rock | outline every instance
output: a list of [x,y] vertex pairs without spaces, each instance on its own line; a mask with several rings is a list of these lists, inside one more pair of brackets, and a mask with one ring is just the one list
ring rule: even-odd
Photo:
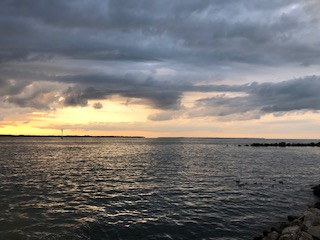
[[279,240],[295,240],[298,238],[294,238],[291,234],[283,234],[285,235],[281,235],[279,238]]
[[257,237],[256,237],[252,240],[262,240],[263,238],[263,236],[259,236]]
[[279,236],[279,233],[275,231],[272,232],[268,234],[268,235],[263,238],[263,240],[277,240]]
[[305,212],[304,217],[304,221],[303,223],[307,226],[305,227],[310,228],[312,226],[320,225],[320,210],[316,208],[310,208]]
[[282,230],[282,235],[289,234],[292,236],[298,236],[298,233],[299,235],[301,231],[299,226],[295,225],[296,226],[287,227]]
[[301,231],[305,231],[305,233],[308,229],[306,225],[304,224],[303,223],[300,227]]
[[303,226],[303,222],[304,221],[300,220],[300,218],[294,220],[290,223],[293,224],[290,226],[298,225],[301,229],[302,224]]
[[297,218],[299,219],[296,219],[290,222],[282,222],[279,228],[280,232],[282,232],[282,230],[288,227],[297,226],[301,227],[303,224],[303,223],[300,219],[302,218]]
[[308,233],[314,237],[320,238],[320,226],[312,226],[308,229]]
[[263,236],[266,237],[269,233],[269,231],[263,231]]
[[299,240],[313,240],[313,239],[312,235],[308,234],[310,233],[302,232],[299,238]]
[[284,147],[286,146],[286,142],[281,142],[280,141],[279,146]]
[[299,216],[295,216],[289,215],[287,218],[289,222],[291,222],[297,219],[299,219]]
[[[288,222],[282,222],[278,229],[273,228],[270,232],[266,231],[263,232],[263,236],[256,237],[254,240],[320,240],[320,202],[314,204],[314,206],[310,208],[301,216],[291,216],[293,215],[288,216]],[[314,194],[320,197],[320,184],[312,189]],[[290,146],[284,142],[276,145],[278,146]],[[283,181],[279,181],[280,184],[283,184]],[[320,147],[320,142],[316,145]],[[264,146],[268,146],[263,144],[262,144]]]
[[314,204],[314,208],[316,208],[320,210],[320,202],[318,202]]
[[320,183],[319,185],[312,188],[313,189],[313,193],[317,196],[320,197]]

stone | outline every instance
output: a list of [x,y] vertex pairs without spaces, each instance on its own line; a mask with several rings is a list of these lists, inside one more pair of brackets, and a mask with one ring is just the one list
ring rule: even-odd
[[294,226],[287,227],[282,230],[282,234],[285,234],[298,235],[300,232],[301,231],[299,226],[296,225]]
[[269,231],[263,231],[263,236],[266,237],[269,233]]
[[320,216],[320,210],[316,208],[309,208],[308,210],[317,216]]
[[304,224],[303,223],[300,227],[301,231],[305,231],[305,233],[308,229],[306,225]]
[[310,228],[312,226],[320,225],[320,210],[316,208],[310,208],[305,212],[304,217],[304,221],[303,223],[307,226],[305,227]]
[[258,236],[253,239],[254,240],[262,240],[263,238],[263,236]]
[[293,224],[290,226],[297,225],[300,227],[304,224],[303,223],[302,219],[301,221],[299,217],[298,219],[296,219],[291,222]]
[[314,204],[314,208],[316,208],[320,210],[320,202],[318,202]]
[[320,226],[312,226],[308,229],[308,233],[314,237],[320,238]]
[[303,224],[303,220],[302,222],[301,218],[297,218],[299,219],[296,219],[290,222],[282,222],[279,228],[280,232],[282,232],[282,230],[288,227],[297,226],[301,227]]
[[285,235],[281,235],[279,238],[279,240],[295,240],[298,238],[294,238],[291,234],[283,234]]
[[263,240],[277,240],[279,236],[279,233],[275,231],[272,232],[271,231],[268,235],[263,238]]
[[313,193],[317,196],[320,197],[320,183],[319,185],[312,188],[313,189]]
[[302,232],[299,238],[299,240],[313,240],[312,234],[311,236],[310,234],[306,232]]
[[299,219],[300,216],[295,216],[289,215],[287,218],[289,222],[291,222],[297,219]]

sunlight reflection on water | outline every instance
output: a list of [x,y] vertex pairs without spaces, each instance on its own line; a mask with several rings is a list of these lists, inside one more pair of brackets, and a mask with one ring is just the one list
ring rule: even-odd
[[[0,158],[1,162],[0,177],[1,184],[0,189],[0,239],[7,239],[233,239],[249,239],[291,214],[302,212],[314,199],[309,187],[318,182],[318,172],[317,163],[320,153],[319,148],[264,148],[238,147],[238,144],[248,143],[249,139],[239,140],[232,140],[192,139],[116,139],[94,138],[68,138],[61,140],[57,138],[9,138],[0,140]],[[241,184],[235,182],[240,178]]]

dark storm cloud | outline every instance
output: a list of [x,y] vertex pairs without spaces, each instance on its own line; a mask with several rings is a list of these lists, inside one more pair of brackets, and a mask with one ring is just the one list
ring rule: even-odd
[[313,76],[311,77],[307,77],[300,79],[289,81],[285,81],[280,83],[274,84],[270,84],[265,83],[257,86],[251,93],[255,98],[259,98],[260,105],[264,107],[260,108],[264,112],[282,112],[300,110],[320,110],[320,96],[319,92],[320,86],[320,78],[317,76]]
[[310,76],[308,77],[275,83],[253,83],[249,85],[246,85],[246,89],[242,91],[245,95],[233,97],[223,94],[218,95],[212,98],[199,99],[194,110],[189,112],[189,117],[202,116],[217,116],[224,117],[230,115],[246,115],[250,118],[258,118],[263,115],[268,113],[281,114],[294,111],[315,111],[320,110],[320,97],[319,93],[320,85],[320,76]]
[[[129,98],[141,98],[147,100],[144,103],[148,104],[155,108],[166,110],[182,110],[181,99],[184,92],[222,93],[213,98],[207,98],[198,100],[196,105],[198,113],[203,116],[224,116],[236,113],[242,113],[255,111],[259,111],[261,115],[268,113],[307,110],[320,110],[320,97],[319,93],[320,85],[320,80],[319,76],[312,76],[275,83],[255,83],[239,85],[195,85],[180,83],[160,82],[151,78],[147,78],[143,80],[136,79],[132,76],[126,76],[120,79],[114,76],[93,75],[93,76],[64,77],[61,81],[82,83],[82,89],[78,88],[70,88],[65,93],[65,105],[77,106],[86,106],[89,100],[95,100],[107,98],[113,95],[118,95]],[[151,120],[167,120],[171,118],[169,113],[167,114],[163,113],[160,115],[149,116]],[[225,93],[236,93],[241,96],[231,97]],[[91,83],[100,87],[99,88],[87,87]]]
[[2,97],[6,95],[17,95],[21,93],[25,88],[25,87],[29,85],[31,83],[28,81],[17,81],[13,80],[5,79],[0,78],[0,97]]
[[[319,22],[317,14],[318,4],[314,1],[270,1],[266,2],[256,1],[201,1],[189,0],[171,1],[167,0],[157,1],[142,0],[134,1],[127,0],[91,1],[87,0],[77,1],[66,1],[58,0],[54,1],[32,0],[19,1],[7,0],[0,3],[1,48],[0,61],[19,60],[25,58],[31,53],[64,55],[72,58],[106,60],[154,61],[161,60],[172,60],[185,62],[191,64],[208,64],[226,62],[237,62],[261,64],[278,64],[286,62],[297,62],[303,64],[310,64],[319,63],[319,57],[320,48],[316,41],[319,36],[317,29]],[[308,34],[308,39],[303,38]]]
[[136,103],[146,104],[158,109],[169,110],[177,110],[181,108],[181,99],[184,92],[235,92],[244,91],[247,89],[247,85],[239,85],[234,86],[230,85],[194,85],[187,82],[169,82],[160,81],[151,77],[145,76],[139,76],[127,74],[122,76],[97,74],[93,75],[86,75],[66,76],[55,78],[55,80],[62,83],[77,84],[77,86],[68,88],[63,95],[65,99],[64,104],[67,106],[85,106],[88,104],[88,100],[94,100],[105,99],[114,95],[119,95],[126,98],[142,99],[142,101],[133,101]]
[[0,108],[3,103],[10,103],[22,108],[31,108],[36,109],[47,110],[52,109],[52,104],[56,104],[59,100],[59,96],[57,94],[57,87],[50,83],[42,83],[42,84],[25,81],[7,80],[0,80]]
[[[46,82],[37,84],[31,83],[25,83],[18,85],[19,81],[0,80],[0,93],[11,92],[11,95],[7,95],[5,101],[16,105],[20,107],[27,107],[39,109],[51,109],[50,104],[53,103],[59,104],[59,100],[62,96],[64,106],[87,106],[90,100],[97,100],[106,99],[112,96],[117,95],[129,99],[135,99],[128,102],[138,104],[145,104],[164,111],[157,114],[153,114],[149,116],[149,120],[156,121],[162,121],[174,119],[183,115],[189,117],[217,116],[223,118],[233,115],[243,115],[238,119],[245,119],[258,118],[266,113],[283,114],[294,111],[316,111],[320,110],[320,97],[319,93],[320,85],[320,76],[312,76],[275,83],[256,83],[237,85],[193,85],[189,83],[161,82],[150,77],[143,79],[129,75],[121,77],[109,75],[78,75],[53,78],[61,84],[71,84],[65,91],[58,91],[58,86],[52,86]],[[184,92],[212,93],[215,97],[199,99],[196,102],[194,107],[187,108],[182,105],[182,97]],[[92,106],[97,109],[103,108],[97,102]]]
[[64,104],[67,106],[85,106],[88,104],[88,100],[92,100],[105,99],[114,95],[119,95],[126,98],[143,99],[142,103],[149,105],[156,108],[165,109],[178,109],[180,106],[180,101],[184,87],[184,86],[175,85],[161,82],[149,77],[140,79],[134,76],[127,75],[122,77],[110,75],[81,75],[77,76],[65,76],[56,79],[59,81],[65,83],[76,83],[78,87],[70,87],[63,95],[65,99]]
[[[52,54],[61,55],[77,59],[89,59],[104,60],[157,61],[152,52],[147,52],[152,48],[144,49],[147,40],[142,32],[149,19],[135,19],[144,17],[139,14],[140,5],[135,6],[136,9],[130,11],[130,3],[121,5],[117,2],[99,1],[29,1],[1,1],[0,6],[1,46],[0,59],[2,62],[14,60],[21,60],[28,59],[29,54]],[[143,46],[138,43],[141,42]]]
[[69,87],[64,93],[64,105],[67,106],[83,106],[81,107],[87,106],[88,102],[88,98],[89,98],[88,94],[87,94],[79,88],[73,88]]
[[[183,107],[181,101],[185,92],[222,92],[217,97],[198,100],[194,111],[188,112],[189,116],[227,116],[234,113],[250,112],[257,116],[265,113],[307,110],[319,110],[319,105],[313,101],[319,100],[313,89],[319,89],[319,77],[309,77],[278,83],[219,85],[212,85],[217,79],[209,79],[211,84],[203,84],[204,74],[219,75],[218,66],[237,72],[239,65],[252,67],[277,67],[281,68],[316,65],[320,64],[319,2],[312,0],[302,1],[282,0],[259,1],[253,0],[242,1],[202,0],[161,0],[157,1],[143,0],[54,0],[1,0],[0,5],[0,99],[20,107],[31,107],[39,109],[50,109],[54,106],[87,106],[90,100],[98,101],[116,95],[129,99],[134,103],[145,104],[161,110],[180,111]],[[177,117],[176,113],[168,112],[150,116],[150,120],[168,120]],[[172,81],[165,81],[165,77],[160,78],[157,74],[158,68],[172,70]],[[70,61],[63,71],[54,71],[61,59]],[[106,71],[96,71],[96,61],[105,64]],[[134,70],[140,64],[138,71],[145,73],[129,75],[127,69]],[[225,94],[234,92],[245,94],[234,97]],[[184,76],[193,71],[197,73],[188,79]],[[47,73],[42,62],[47,62]],[[31,64],[22,68],[21,63]],[[77,63],[79,70],[74,70]]]

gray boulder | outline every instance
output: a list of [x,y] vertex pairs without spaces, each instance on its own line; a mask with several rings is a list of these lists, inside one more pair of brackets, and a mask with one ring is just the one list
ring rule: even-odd
[[281,235],[279,238],[279,240],[296,240],[297,239],[296,236],[292,236],[291,234],[283,234],[285,235]]
[[310,233],[302,232],[299,238],[299,240],[313,240],[313,239],[312,235],[308,234]]
[[320,225],[320,210],[316,208],[310,208],[305,212],[304,217],[304,222],[303,222],[307,228],[310,228],[312,226]]
[[287,227],[282,230],[282,234],[287,234],[296,235],[300,234],[300,227],[296,225],[294,226]]
[[272,232],[267,235],[267,236],[262,239],[264,240],[277,240],[279,236],[279,233],[275,231],[272,231]]
[[319,238],[320,238],[320,226],[312,226],[308,229],[308,233],[314,237]]

